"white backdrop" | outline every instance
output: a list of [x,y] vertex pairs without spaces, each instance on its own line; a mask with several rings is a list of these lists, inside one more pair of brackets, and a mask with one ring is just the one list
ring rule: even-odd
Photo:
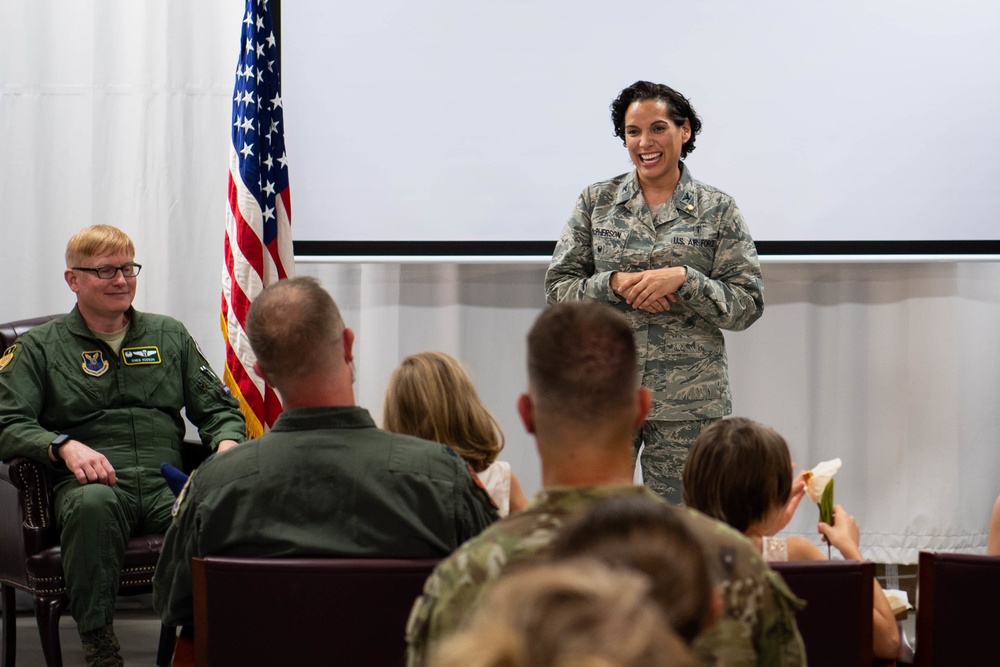
[[[184,320],[219,369],[223,346],[218,322],[230,101],[243,2],[93,0],[77,2],[4,0],[8,37],[0,43],[0,261],[6,279],[0,293],[0,319],[8,320],[67,310],[74,301],[61,276],[66,239],[77,229],[100,221],[118,225],[133,235],[143,267],[136,304],[141,309],[167,313]],[[787,437],[800,467],[839,455],[846,465],[837,478],[837,498],[861,521],[865,556],[882,561],[914,562],[919,548],[982,552],[990,506],[1000,490],[1000,357],[996,342],[1000,322],[1000,263],[878,264],[780,264],[764,260],[767,308],[761,321],[746,332],[729,336],[735,412],[772,424]],[[542,304],[543,264],[335,264],[299,259],[298,272],[318,276],[341,304],[346,321],[358,331],[358,398],[378,416],[387,375],[404,355],[431,347],[462,357],[509,438],[506,455],[530,492],[539,488],[539,474],[532,444],[517,422],[513,405],[524,384],[523,337]],[[815,509],[803,506],[792,529],[807,532],[815,520]],[[296,162],[291,154],[293,212]]]
[[[288,150],[306,170],[299,179],[300,240],[554,240],[584,186],[632,169],[621,141],[613,136],[608,106],[619,90],[639,79],[665,82],[690,97],[705,126],[688,161],[695,177],[734,196],[759,241],[1000,239],[996,216],[1000,203],[1000,127],[995,120],[1000,113],[1000,3],[977,0],[839,0],[832,2],[718,0],[675,2],[659,0],[507,0],[500,2],[381,0],[360,3],[290,0],[282,6],[283,56]],[[372,174],[407,174],[389,185]]]
[[[995,340],[1000,326],[1000,263],[878,264],[781,264],[764,261],[766,307],[764,317],[746,332],[727,334],[735,412],[775,426],[788,440],[795,462],[803,469],[828,458],[841,457],[845,466],[836,478],[836,498],[861,522],[863,554],[881,562],[916,562],[917,550],[929,548],[977,553],[984,550],[990,508],[1000,489],[995,477],[1000,470],[1000,358]],[[545,265],[343,265],[299,262],[298,273],[318,276],[334,295],[360,339],[358,401],[379,415],[384,387],[394,366],[405,355],[425,349],[439,349],[458,356],[469,366],[481,394],[503,426],[509,443],[505,455],[531,492],[539,487],[539,471],[531,439],[523,433],[514,409],[515,397],[525,388],[524,336],[544,302],[541,284]],[[818,511],[806,500],[788,530],[803,533],[813,532]]]

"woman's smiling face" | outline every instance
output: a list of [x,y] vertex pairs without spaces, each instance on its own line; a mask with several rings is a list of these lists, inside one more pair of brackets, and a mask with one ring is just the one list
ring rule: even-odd
[[674,180],[678,177],[678,167],[682,146],[690,136],[690,125],[686,119],[680,127],[669,118],[667,102],[657,99],[635,101],[627,108],[624,121],[624,130],[626,142],[630,157],[637,169],[641,183],[653,185]]

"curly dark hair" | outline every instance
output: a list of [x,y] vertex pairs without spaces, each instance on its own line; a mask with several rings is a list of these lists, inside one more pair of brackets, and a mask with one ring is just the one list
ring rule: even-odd
[[645,81],[638,81],[623,90],[610,105],[615,136],[622,139],[623,145],[627,145],[624,128],[624,121],[627,109],[633,102],[649,100],[661,100],[667,105],[669,118],[677,125],[682,126],[685,120],[689,121],[691,132],[689,139],[682,145],[680,158],[683,159],[695,149],[695,138],[701,132],[702,122],[686,97],[668,86]]

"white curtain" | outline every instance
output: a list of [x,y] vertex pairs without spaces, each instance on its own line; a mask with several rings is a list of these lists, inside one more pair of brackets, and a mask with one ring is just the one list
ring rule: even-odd
[[[727,334],[735,413],[767,423],[785,435],[799,469],[839,456],[845,465],[836,478],[836,497],[862,526],[862,550],[867,558],[881,562],[914,563],[920,548],[983,553],[990,509],[1000,490],[996,477],[1000,469],[1000,354],[995,341],[1000,324],[1000,263],[855,264],[779,263],[764,261],[766,307],[764,317],[746,332]],[[508,440],[505,455],[530,492],[539,488],[540,476],[532,441],[523,431],[515,413],[515,398],[526,386],[524,337],[544,303],[542,288],[545,265],[434,265],[388,264],[351,265],[299,261],[297,272],[318,277],[336,298],[359,339],[357,399],[378,417],[388,376],[401,358],[418,350],[438,349],[460,357],[470,369],[483,398],[500,421]],[[787,531],[814,536],[819,511],[806,499]]]
[[[0,44],[0,261],[5,279],[0,294],[0,321],[69,310],[74,300],[61,278],[65,243],[73,231],[105,221],[125,229],[135,239],[142,269],[136,307],[183,319],[218,369],[224,349],[218,322],[230,106],[243,4],[240,0],[147,2],[96,0],[73,2],[5,0],[6,37]],[[845,463],[837,477],[836,496],[861,523],[864,555],[877,561],[913,563],[919,549],[982,552],[990,509],[1000,490],[1000,356],[996,341],[1000,326],[1000,263],[780,263],[764,260],[767,307],[763,318],[746,332],[728,335],[735,412],[768,423],[785,435],[800,468],[839,455]],[[297,272],[319,277],[341,305],[346,322],[357,331],[357,399],[379,419],[385,382],[402,356],[423,349],[439,349],[460,357],[470,369],[483,397],[500,421],[508,438],[506,454],[530,494],[539,487],[538,459],[513,410],[517,394],[525,388],[524,335],[543,306],[544,261],[527,260],[522,264],[341,264],[299,257]],[[817,513],[806,500],[789,530],[812,534]],[[291,191],[295,198],[295,161],[290,155]]]
[[0,259],[5,275],[0,305],[5,320],[68,310],[75,301],[62,279],[66,241],[77,229],[104,222],[122,228],[135,240],[143,270],[139,280],[136,306],[179,316],[206,347],[219,339],[219,313],[231,105],[243,8],[241,0],[171,0],[167,3],[126,0],[3,0],[4,39],[0,41],[0,140],[2,147],[0,190]]

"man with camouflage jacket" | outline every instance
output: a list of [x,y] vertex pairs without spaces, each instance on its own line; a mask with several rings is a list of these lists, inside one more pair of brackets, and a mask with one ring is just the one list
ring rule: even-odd
[[[637,356],[629,322],[608,306],[585,302],[554,305],[539,317],[528,337],[529,391],[518,399],[518,410],[527,430],[535,436],[541,462],[544,489],[527,509],[506,518],[464,544],[436,568],[414,606],[407,629],[409,667],[433,664],[434,645],[459,627],[490,584],[507,571],[545,558],[556,532],[577,513],[610,496],[653,494],[632,484],[632,441],[634,430],[642,424],[651,404],[650,390],[639,386],[634,371]],[[799,603],[778,575],[774,574],[746,539],[723,524],[690,509],[677,508],[706,553],[710,575],[723,594],[724,612],[719,623],[695,639],[694,649],[706,665],[789,667],[805,665],[805,651],[795,623],[795,609]]]
[[671,502],[682,502],[681,475],[688,450],[704,426],[732,412],[723,329],[740,331],[752,325],[763,313],[763,284],[755,246],[746,225],[732,197],[691,177],[690,170],[679,160],[692,151],[701,122],[685,98],[665,85],[639,82],[625,89],[611,107],[617,135],[623,139],[637,168],[632,172],[585,188],[559,240],[544,281],[548,303],[589,299],[613,305],[627,317],[637,340],[639,381],[653,393],[653,406],[649,418],[634,443],[636,453],[645,444],[641,462],[645,484]]

